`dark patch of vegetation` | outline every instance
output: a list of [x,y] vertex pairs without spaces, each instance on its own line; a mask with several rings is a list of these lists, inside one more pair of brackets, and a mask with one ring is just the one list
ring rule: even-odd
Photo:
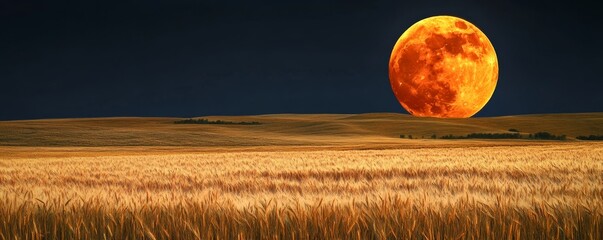
[[510,132],[519,132],[519,130],[512,128],[507,130]]
[[522,136],[518,133],[472,133],[467,135],[467,138],[471,138],[488,139],[520,139],[521,137]]
[[529,139],[549,140],[566,140],[566,135],[556,135],[546,132],[538,132],[536,133],[528,135]]
[[518,133],[471,133],[465,136],[456,136],[451,134],[442,136],[441,139],[525,139],[548,140],[566,140],[566,135],[556,135],[546,132],[536,132],[538,133],[530,134],[526,137]]
[[440,138],[443,139],[461,139],[466,137],[463,136],[455,136],[451,134],[447,134],[449,135],[445,135]]
[[603,140],[603,135],[591,135],[587,136],[580,136],[576,137],[577,139],[582,140],[592,140],[596,141],[599,140]]
[[179,120],[174,122],[174,124],[213,124],[234,125],[259,125],[262,123],[256,121],[250,122],[235,122],[219,120],[213,121],[206,119],[186,119],[182,120]]
[[465,136],[455,136],[450,134],[440,137],[443,139],[521,139],[522,136],[518,133],[471,133]]

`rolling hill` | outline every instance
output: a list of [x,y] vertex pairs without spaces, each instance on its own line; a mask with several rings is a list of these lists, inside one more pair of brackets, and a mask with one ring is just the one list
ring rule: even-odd
[[[391,145],[415,143],[422,140],[448,144],[454,140],[426,140],[434,134],[440,136],[449,134],[458,135],[465,135],[469,133],[503,133],[512,128],[526,134],[543,131],[559,135],[567,135],[570,141],[576,141],[575,137],[581,135],[603,135],[603,113],[549,114],[474,118],[462,119],[418,118],[409,115],[392,113],[370,113],[366,114],[279,114],[248,116],[208,116],[202,117],[210,120],[260,122],[260,125],[184,124],[174,124],[179,118],[154,118],[129,117],[107,118],[59,119],[0,121],[0,146],[97,146],[169,146],[212,147],[293,146],[368,145],[372,144]],[[401,134],[412,135],[414,139],[399,139]]]

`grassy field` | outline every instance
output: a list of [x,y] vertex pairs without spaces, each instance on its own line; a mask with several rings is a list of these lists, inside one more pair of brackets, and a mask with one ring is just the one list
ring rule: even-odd
[[[530,116],[510,117],[508,124],[502,118],[457,120],[412,119],[402,115],[291,115],[219,118],[230,121],[258,121],[264,124],[255,126],[173,126],[173,119],[107,119],[18,121],[0,122],[4,146],[0,146],[0,239],[343,239],[603,239],[603,143],[572,140],[564,141],[493,140],[489,141],[463,140],[399,139],[396,134],[386,134],[400,117],[400,132],[419,134],[411,129],[420,125],[441,124],[428,131],[451,132],[458,125],[470,126],[468,132],[504,130],[512,127],[524,131],[547,131],[572,137],[581,134],[600,134],[601,114],[584,114],[574,118],[588,126],[558,126],[565,115],[546,116],[532,124],[521,119],[538,117]],[[198,141],[187,137],[212,133],[215,141],[229,144],[215,144],[208,140]],[[134,144],[129,145],[119,136],[132,136]],[[246,136],[257,141],[243,142],[238,136]],[[17,132],[28,130],[31,140]],[[83,144],[67,144],[80,138]],[[385,123],[373,124],[375,116]]]
[[416,145],[416,141],[406,142],[398,137],[402,135],[413,135],[413,138],[430,138],[433,134],[440,136],[451,134],[457,136],[473,133],[504,133],[511,129],[516,129],[525,134],[544,131],[557,135],[567,135],[570,141],[581,135],[603,135],[603,113],[558,114],[513,116],[461,119],[415,118],[408,115],[387,113],[371,114],[325,114],[305,115],[285,114],[250,116],[217,116],[201,117],[213,121],[258,122],[263,124],[250,126],[241,125],[174,124],[179,118],[110,118],[64,119],[14,121],[0,121],[0,146],[149,146],[200,147],[245,147],[268,146],[362,146]]

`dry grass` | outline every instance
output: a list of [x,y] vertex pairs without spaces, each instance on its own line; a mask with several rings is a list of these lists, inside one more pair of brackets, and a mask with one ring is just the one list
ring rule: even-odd
[[386,239],[391,238],[414,239],[603,239],[603,143],[573,143],[539,146],[392,149],[380,150],[323,150],[210,152],[154,152],[147,155],[112,154],[98,152],[84,156],[40,157],[0,157],[0,239],[54,239],[59,238],[82,239],[271,239]]

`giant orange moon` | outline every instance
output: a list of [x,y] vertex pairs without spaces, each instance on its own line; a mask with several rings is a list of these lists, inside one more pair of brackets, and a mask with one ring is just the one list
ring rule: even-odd
[[482,109],[492,96],[496,86],[498,77],[498,60],[493,46],[484,33],[473,24],[461,18],[450,16],[436,16],[421,20],[410,27],[400,36],[393,49],[389,63],[389,76],[392,89],[398,101],[411,115],[426,117],[457,118],[467,118],[472,116]]

